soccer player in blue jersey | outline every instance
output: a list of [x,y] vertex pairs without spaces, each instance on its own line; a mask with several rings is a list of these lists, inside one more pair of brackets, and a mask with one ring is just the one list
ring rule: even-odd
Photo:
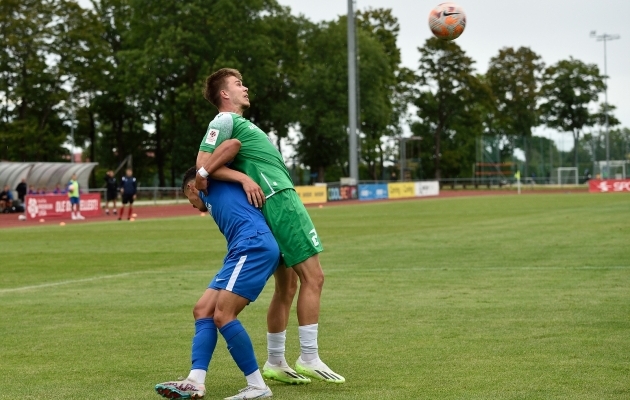
[[[195,331],[192,346],[192,368],[185,380],[166,382],[156,385],[155,390],[165,398],[174,399],[201,398],[206,394],[205,378],[218,337],[217,330],[223,337],[234,360],[246,377],[247,387],[227,399],[259,399],[271,397],[272,393],[264,381],[258,366],[250,338],[237,317],[247,304],[257,299],[269,277],[273,274],[280,262],[280,250],[260,210],[250,205],[241,184],[230,182],[210,180],[207,195],[195,189],[196,168],[186,171],[181,188],[193,207],[210,213],[227,242],[228,252],[224,260],[224,264],[194,307]],[[249,179],[238,172],[223,168],[222,172]]]

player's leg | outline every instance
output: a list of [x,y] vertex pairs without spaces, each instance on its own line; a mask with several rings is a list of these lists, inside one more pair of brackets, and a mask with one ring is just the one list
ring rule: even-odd
[[119,214],[118,220],[121,220],[122,217],[124,212],[125,206],[127,203],[127,198],[125,194],[123,194],[122,197],[121,202],[122,204],[120,209]]
[[117,213],[117,194],[114,194],[113,199],[113,214],[116,215]]
[[324,281],[324,274],[319,261],[319,256],[316,254],[293,267],[300,280],[300,290],[298,296],[297,308],[299,327],[298,326],[301,351],[300,356],[296,362],[295,371],[311,378],[334,383],[344,383],[346,379],[333,371],[319,358],[318,347],[318,325],[321,295]]
[[133,204],[134,200],[133,196],[129,196],[129,203],[128,220],[131,218],[132,214]]
[[86,218],[82,216],[80,212],[80,198],[77,197],[76,200],[76,213],[77,219],[82,220]]
[[[296,363],[296,372],[312,378],[338,383],[343,383],[345,379],[332,371],[319,358],[317,341],[321,294],[324,281],[324,274],[317,255],[324,250],[310,216],[294,190],[284,190],[268,199],[263,212],[277,239],[287,265],[292,266],[300,280],[300,286],[297,305],[301,354]],[[273,200],[277,195],[279,199]]]
[[[238,314],[246,307],[250,300],[227,290],[221,290],[215,311],[215,324],[226,341],[227,347],[233,359],[246,378],[247,384],[248,398],[259,398],[270,397],[271,392],[265,383],[259,369],[250,337],[241,323],[237,318]],[[242,398],[238,394],[236,398]]]
[[310,379],[303,376],[295,372],[287,363],[285,357],[286,330],[288,322],[291,306],[297,290],[297,285],[298,277],[292,268],[287,268],[283,265],[279,266],[274,274],[275,282],[275,290],[268,310],[267,319],[268,330],[267,339],[268,358],[263,368],[263,376],[268,379],[271,379],[290,384],[302,384],[309,383]]
[[212,355],[216,346],[218,334],[213,318],[219,294],[219,291],[209,288],[204,293],[196,304],[193,310],[193,315],[195,319],[195,335],[193,338],[191,356],[191,369],[187,378],[183,380],[165,382],[156,385],[155,389],[157,393],[167,398],[202,398],[205,394],[205,379]]
[[75,210],[76,209],[75,204],[73,199],[75,198],[71,197],[70,196],[69,201],[71,205],[70,207],[71,213],[71,219],[73,220],[77,220]]
[[239,242],[238,246],[234,251],[230,251],[231,255],[224,268],[229,274],[224,275],[220,281],[225,290],[221,291],[215,311],[215,323],[226,342],[228,349],[234,360],[245,376],[247,383],[247,387],[243,389],[236,395],[225,399],[255,399],[271,397],[272,393],[265,383],[258,367],[250,337],[238,319],[238,315],[249,302],[255,300],[263,289],[268,279],[274,272],[279,263],[280,255],[276,241],[270,233],[265,233]]

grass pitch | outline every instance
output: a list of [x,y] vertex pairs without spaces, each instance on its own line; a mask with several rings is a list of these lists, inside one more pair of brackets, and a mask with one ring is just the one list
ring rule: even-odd
[[[460,198],[366,204],[309,209],[326,248],[321,260],[327,274],[320,325],[320,349],[323,359],[348,380],[344,385],[317,383],[296,387],[270,383],[275,399],[630,399],[630,195],[559,194]],[[0,230],[0,399],[159,399],[152,389],[156,383],[188,374],[190,339],[194,333],[191,309],[220,265],[226,245],[211,219],[194,216],[174,219],[84,224]],[[224,398],[246,385],[220,338],[207,380],[207,399]],[[260,365],[266,359],[265,314],[273,287],[272,279],[260,298],[246,309],[241,318],[253,341]],[[288,330],[287,356],[291,363],[299,354],[295,312]]]

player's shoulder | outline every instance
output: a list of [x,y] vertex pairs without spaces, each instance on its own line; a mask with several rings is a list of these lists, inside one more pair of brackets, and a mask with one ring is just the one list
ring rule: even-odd
[[239,125],[236,119],[239,115],[227,112],[221,112],[215,116],[215,117],[210,123],[208,127],[208,133],[212,130],[218,130],[217,135],[219,132],[227,134],[231,134],[233,132],[235,125]]

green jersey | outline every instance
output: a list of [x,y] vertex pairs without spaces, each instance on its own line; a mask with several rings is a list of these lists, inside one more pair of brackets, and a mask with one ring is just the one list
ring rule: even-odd
[[69,185],[68,188],[68,197],[79,197],[79,185],[77,181],[73,180],[71,180]]
[[225,112],[219,114],[210,123],[200,146],[199,151],[212,153],[224,141],[230,139],[238,139],[241,143],[241,147],[230,167],[247,175],[259,185],[267,198],[282,190],[294,187],[288,171],[281,155],[265,133],[250,121],[237,114]]

